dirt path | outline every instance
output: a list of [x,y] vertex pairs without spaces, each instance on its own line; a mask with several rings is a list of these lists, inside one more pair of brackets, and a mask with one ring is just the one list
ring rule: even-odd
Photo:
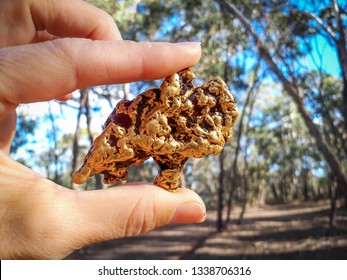
[[[138,237],[114,240],[92,245],[70,255],[67,259],[347,259],[347,211],[337,210],[335,230],[331,236],[327,236],[329,204],[321,202],[322,203],[307,203],[299,205],[287,205],[275,206],[259,209],[249,209],[244,216],[242,225],[230,224],[223,232],[215,233],[216,213],[212,211],[208,212],[207,219],[204,223],[196,225],[173,225],[162,228]],[[237,212],[234,212],[234,217],[237,217]]]

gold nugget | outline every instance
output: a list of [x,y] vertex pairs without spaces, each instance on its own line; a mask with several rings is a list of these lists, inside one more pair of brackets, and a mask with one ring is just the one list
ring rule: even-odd
[[127,180],[127,170],[129,166],[138,166],[151,156],[159,167],[159,173],[153,183],[169,191],[176,191],[180,184],[181,170],[189,157],[200,158],[209,154],[217,154],[221,152],[224,146],[232,137],[232,129],[238,115],[233,96],[229,92],[226,85],[221,78],[217,77],[199,87],[195,88],[192,82],[195,76],[191,69],[187,68],[165,79],[159,88],[152,89],[140,94],[133,101],[121,100],[105,122],[105,129],[96,139],[84,159],[83,166],[73,174],[73,181],[78,184],[82,184],[90,177],[96,174],[104,174],[104,183],[109,184]]

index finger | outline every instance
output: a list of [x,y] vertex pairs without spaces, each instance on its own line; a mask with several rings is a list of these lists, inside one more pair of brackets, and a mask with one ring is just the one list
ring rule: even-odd
[[195,65],[200,58],[201,50],[199,43],[174,44],[161,42],[152,43],[148,42],[138,43],[131,41],[99,40],[95,41],[83,39],[75,39],[65,38],[48,42],[9,48],[0,49],[0,106],[0,115],[3,113],[1,109],[1,100],[10,104],[14,104],[44,101],[60,97],[79,88],[98,85],[124,83],[142,80],[162,78],[185,68]]
[[63,0],[55,1],[51,0],[41,1],[30,0],[28,3],[32,18],[37,31],[47,30],[51,34],[60,37],[77,37],[102,40],[117,39],[121,39],[120,33],[112,17],[104,11],[82,0]]

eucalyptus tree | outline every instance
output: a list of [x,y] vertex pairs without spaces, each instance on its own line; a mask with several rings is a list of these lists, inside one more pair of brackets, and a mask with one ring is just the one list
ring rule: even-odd
[[[276,79],[281,82],[285,90],[295,104],[311,136],[314,140],[317,148],[324,157],[331,170],[338,179],[340,188],[345,193],[345,204],[347,208],[347,178],[346,169],[343,162],[340,161],[333,148],[327,141],[315,122],[306,105],[302,96],[302,91],[300,85],[300,78],[302,74],[300,62],[308,51],[299,47],[303,37],[312,34],[304,33],[302,30],[309,20],[309,16],[306,12],[302,12],[296,8],[291,10],[286,1],[282,2],[267,1],[267,0],[254,2],[250,1],[246,1],[234,3],[222,0],[217,0],[221,8],[226,12],[230,14],[230,19],[237,19],[249,35],[260,58],[264,60]],[[335,26],[338,32],[338,36],[342,36],[345,40],[344,28],[347,24],[347,22],[342,19],[343,11],[337,2],[334,0],[328,4],[328,8],[332,5],[334,11],[338,10],[339,18]],[[338,51],[344,53],[344,49],[339,48],[340,44],[336,44]],[[344,55],[340,56],[341,65],[344,65]],[[310,32],[318,32],[313,28],[306,28]],[[344,74],[344,67],[342,66],[342,74]]]

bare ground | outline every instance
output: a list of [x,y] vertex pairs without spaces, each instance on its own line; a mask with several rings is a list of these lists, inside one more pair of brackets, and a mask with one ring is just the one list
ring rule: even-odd
[[[337,209],[335,217],[335,227],[331,234],[327,235],[328,225],[329,205],[326,201],[318,203],[303,203],[299,205],[290,205],[270,206],[263,208],[253,208],[246,211],[242,224],[231,223],[221,232],[215,232],[216,212],[210,210],[207,214],[207,219],[203,224],[189,225],[170,225],[140,236],[136,237],[113,240],[92,245],[75,252],[66,259],[179,259],[347,259],[347,210]],[[238,211],[233,212],[233,218],[238,218]]]

